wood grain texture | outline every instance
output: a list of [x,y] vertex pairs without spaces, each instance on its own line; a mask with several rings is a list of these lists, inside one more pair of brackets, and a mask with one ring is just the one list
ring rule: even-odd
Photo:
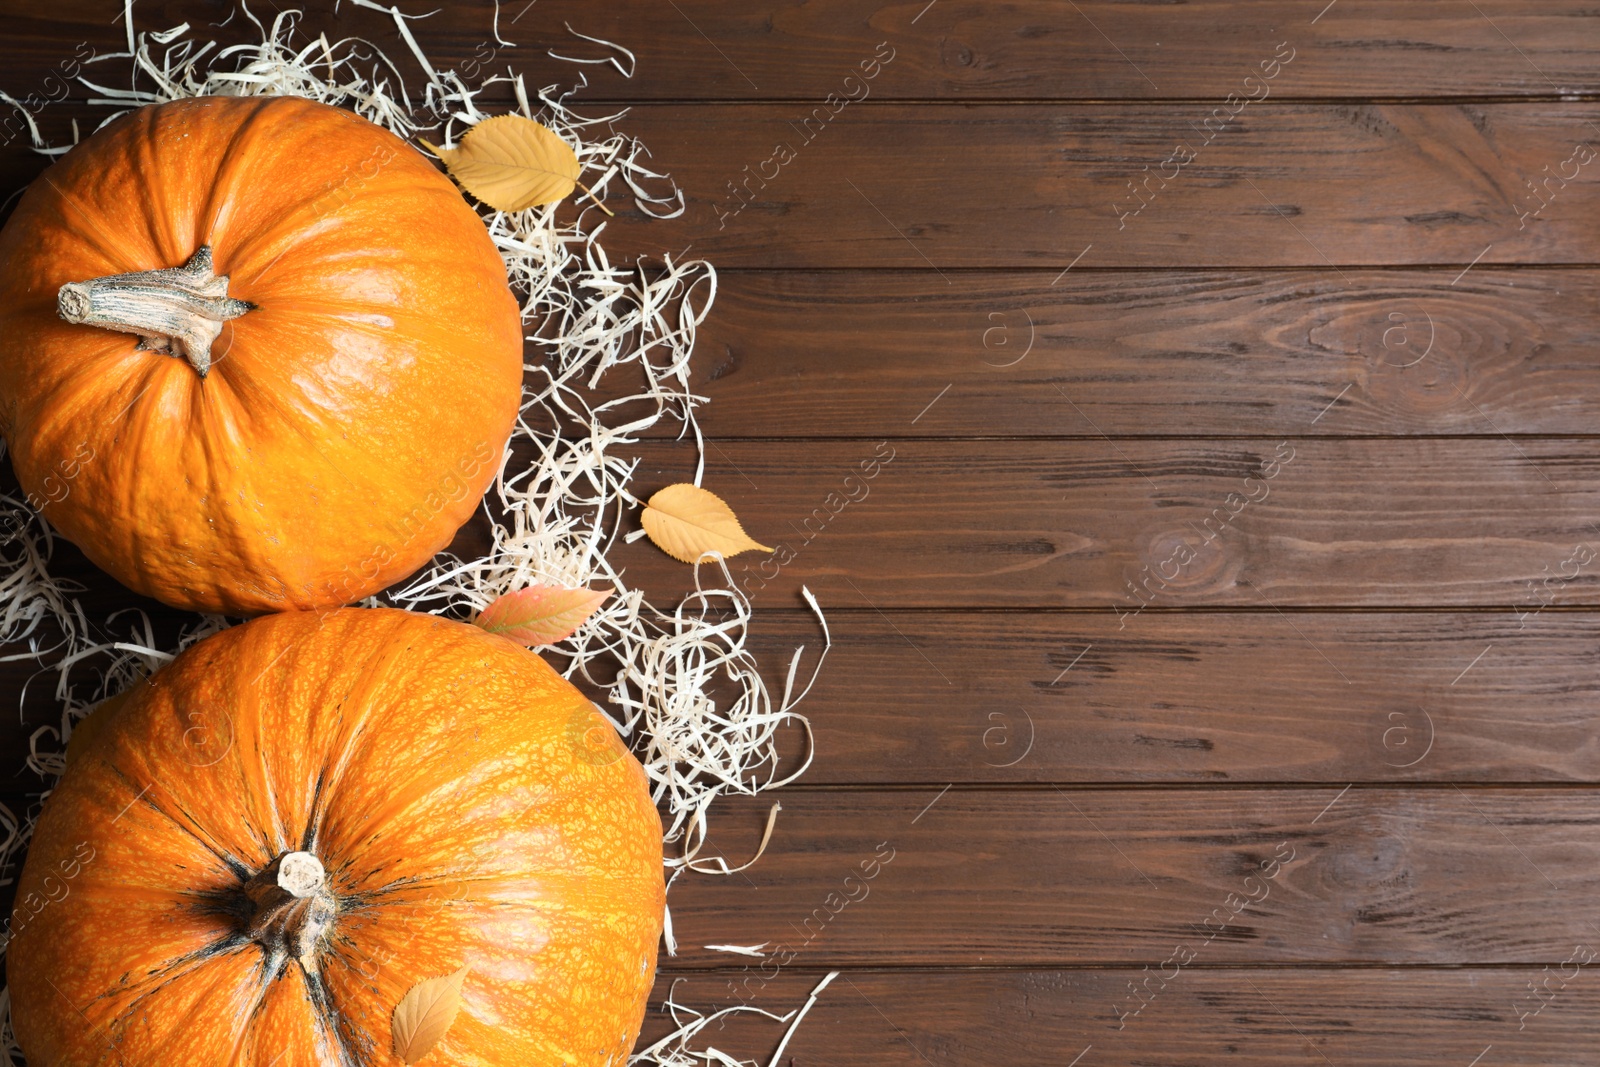
[[[1600,750],[1592,734],[1600,656],[1600,616],[1562,611],[1535,615],[1426,613],[1154,613],[1125,630],[1110,615],[830,611],[828,620],[835,645],[804,711],[815,729],[815,763],[803,780],[807,785],[895,783],[1217,783],[1314,781],[1328,783],[1600,781]],[[753,629],[754,646],[775,675],[797,646],[819,647],[815,622],[800,614],[765,613]],[[786,758],[802,758],[800,738],[790,736]]]
[[[1595,433],[1600,422],[1600,276],[1591,271],[1495,270],[1478,267],[1452,287],[1455,271],[1106,272],[964,273],[952,287],[933,272],[726,272],[697,348],[694,387],[710,400],[701,417],[709,437],[1164,435],[1249,434],[1376,434]],[[920,419],[914,409],[947,382],[951,391]],[[1348,384],[1334,411],[1328,404]]]
[[[746,554],[729,561],[735,582],[763,608],[800,607],[799,587],[809,585],[827,605],[871,611],[899,608],[1071,608],[1092,611],[1135,635],[1162,609],[1227,606],[1272,613],[1291,607],[1421,608],[1484,607],[1538,619],[1549,608],[1595,607],[1600,533],[1590,518],[1600,507],[1600,441],[1482,438],[1454,439],[938,441],[811,441],[799,466],[790,441],[729,440],[708,449],[706,484],[728,500],[752,535],[778,549],[774,555]],[[693,587],[693,571],[642,540],[613,550],[629,581],[664,604]],[[693,445],[649,442],[629,451],[641,458],[637,485],[642,494],[693,476]],[[91,586],[87,605],[112,608],[138,603],[64,546],[58,573]],[[477,555],[488,543],[481,517],[460,532],[452,550]]]
[[[1186,784],[1600,781],[1600,754],[1591,729],[1600,647],[1600,615],[1554,610],[1520,618],[1507,613],[1152,613],[1125,630],[1107,613],[1038,614],[847,610],[828,603],[833,648],[803,711],[814,727],[814,761],[804,785],[1035,783]],[[819,628],[807,612],[771,611],[758,615],[749,643],[773,684],[802,645],[807,672],[821,646]],[[34,680],[26,716],[0,715],[0,783],[14,791],[44,786],[21,762],[32,730],[59,722],[49,677]],[[0,695],[20,693],[32,668],[13,662],[0,675]],[[780,751],[791,768],[806,754],[799,728],[783,733]]]
[[[726,441],[709,450],[705,484],[727,498],[753,536],[778,550],[773,556],[745,555],[730,561],[736,582],[762,607],[799,606],[798,591],[806,583],[828,604],[856,608],[1080,608],[1099,611],[1137,633],[1152,609],[1226,605],[1271,612],[1292,606],[1403,607],[1489,606],[1511,610],[1594,605],[1600,532],[1589,517],[1600,512],[1600,443],[1587,440],[1483,438],[1469,439],[1160,441],[838,441],[807,444],[801,465],[790,442]],[[689,570],[642,541],[615,550],[633,581],[664,601],[693,586]],[[693,475],[692,447],[651,443],[640,448],[639,490],[644,493]],[[898,399],[907,421],[943,387],[936,379],[923,395]],[[484,542],[482,529],[470,528],[458,541],[467,551]],[[893,456],[868,480],[862,466]]]
[[[788,791],[770,849],[745,875],[681,880],[669,898],[682,966],[742,966],[746,961],[702,946],[720,944],[785,946],[803,966],[1158,964],[1181,943],[1193,949],[1195,964],[1330,963],[1352,964],[1543,963],[1562,960],[1577,942],[1600,944],[1600,826],[1590,791],[1535,788],[1307,788],[970,791],[936,785],[905,791]],[[741,863],[755,847],[772,797],[729,805],[713,821],[709,848]]]
[[[652,75],[625,85],[613,77],[600,83],[600,91],[621,99],[779,97],[818,99],[841,90],[840,82],[879,41],[893,42],[910,61],[886,68],[877,91],[887,98],[1115,99],[1225,96],[1285,39],[1306,59],[1277,90],[1289,96],[1370,97],[1548,93],[1588,89],[1598,74],[1594,53],[1581,44],[1594,10],[1571,0],[1532,7],[1505,0],[1477,4],[1456,0],[1418,5],[1349,0],[1317,19],[1321,4],[1274,0],[1219,0],[1147,9],[1106,0],[1067,4],[1030,0],[997,7],[979,0],[898,0],[876,6],[839,0],[733,5],[701,0],[653,10],[659,33],[640,27],[635,10],[582,8],[587,33],[640,43],[640,69]],[[688,22],[706,38],[697,49],[692,37],[669,52],[664,42],[684,37]],[[1505,45],[1509,36],[1525,55]]]
[[[1573,954],[1572,946],[1547,965],[1513,969],[1185,969],[1165,984],[1139,968],[1004,972],[847,971],[826,988],[784,1052],[784,1062],[861,1067],[926,1067],[930,1064],[984,1064],[993,1067],[1034,1067],[1042,1063],[1096,1067],[1131,1064],[1165,1067],[1275,1067],[1334,1064],[1338,1067],[1460,1067],[1514,1064],[1556,1067],[1579,1063],[1600,1021],[1600,987],[1593,966],[1560,965]],[[713,1027],[705,1043],[765,1065],[776,1049],[784,1026],[751,1016],[735,1016]],[[752,1005],[781,1013],[800,1006],[823,975],[808,971],[778,976]],[[695,975],[677,983],[677,999],[690,1004],[731,1001],[725,975]],[[655,1011],[673,977],[660,979],[645,1030],[647,1040],[663,1034],[667,1021]],[[1141,1003],[1129,985],[1145,990],[1148,1007],[1123,1017]]]
[[[629,80],[607,65],[585,67],[595,99],[824,99],[883,41],[894,42],[901,54],[874,85],[874,95],[890,99],[1080,99],[1224,97],[1285,39],[1300,53],[1277,93],[1289,97],[1413,97],[1557,94],[1590,90],[1600,72],[1593,50],[1584,46],[1594,11],[1579,0],[1558,0],[1532,5],[1510,0],[1437,0],[1424,4],[1344,0],[1318,18],[1323,5],[1302,0],[1216,0],[1150,9],[1104,0],[1080,0],[1075,4],[1023,0],[999,7],[979,0],[905,0],[867,6],[843,0],[768,0],[750,4],[681,0],[671,4],[594,5],[575,0],[503,3],[499,34],[516,48],[496,44],[491,3],[444,0],[419,32],[437,68],[467,72],[512,62],[518,70],[570,77],[576,68],[549,59],[546,49],[584,59],[618,54],[570,35],[564,27],[617,42],[637,53],[637,75]],[[46,64],[62,42],[92,41],[104,52],[116,47],[123,31],[105,12],[121,5],[71,0],[46,6],[11,2],[8,48],[18,74]],[[308,30],[368,37],[406,59],[391,22],[381,14],[344,5],[316,12]],[[208,30],[227,13],[222,3],[165,1],[136,7],[139,26],[159,30],[186,20]]]
[[[1600,263],[1600,232],[1580,222],[1600,210],[1599,162],[1577,146],[1600,141],[1600,110],[1590,104],[1415,105],[1411,104],[1281,105],[1271,101],[1245,108],[1224,127],[1206,105],[989,106],[872,104],[820,111],[793,105],[643,105],[630,111],[630,129],[648,141],[656,164],[672,173],[689,200],[680,219],[610,231],[617,251],[658,256],[690,246],[722,268],[910,268],[943,270],[951,294],[963,285],[965,268],[1041,268],[1081,267],[1451,265],[1446,281],[1481,255],[1479,265]],[[1181,166],[1174,155],[1181,144],[1194,157]],[[1538,201],[1528,183],[1548,181]]]
[[[1447,282],[1469,265],[1600,263],[1600,231],[1580,223],[1600,211],[1599,159],[1581,153],[1600,151],[1600,110],[1591,104],[1279,104],[1270,101],[1246,109],[1210,135],[1195,130],[1213,110],[1203,105],[1098,104],[1081,108],[868,103],[838,110],[791,105],[642,105],[628,112],[627,129],[650,146],[652,165],[670,173],[687,197],[682,218],[648,220],[619,189],[611,195],[620,217],[607,228],[607,250],[619,260],[693,252],[723,268],[931,268],[953,295],[970,269],[1149,267],[1310,267],[1436,264]],[[43,170],[38,156],[6,152],[0,187],[13,191]],[[1198,154],[1187,165],[1163,165],[1181,141]],[[74,110],[64,103],[48,112],[63,127]]]
[[[902,790],[788,790],[771,843],[759,862],[738,875],[682,878],[668,897],[679,954],[661,962],[665,972],[721,969],[724,1003],[729,981],[745,1000],[762,995],[774,968],[713,946],[764,944],[783,969],[847,967],[1157,967],[1182,947],[1183,966],[1436,965],[1555,966],[1580,943],[1600,947],[1600,829],[1589,790],[1526,787],[1155,789],[946,789],[941,785]],[[773,797],[728,802],[713,813],[707,854],[742,863],[757,848]],[[18,814],[30,811],[30,797],[0,796]]]

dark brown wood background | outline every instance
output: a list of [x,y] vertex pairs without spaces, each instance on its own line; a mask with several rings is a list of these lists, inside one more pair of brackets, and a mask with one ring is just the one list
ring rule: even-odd
[[[689,197],[683,218],[652,223],[622,203],[605,241],[614,255],[704,254],[720,269],[722,290],[695,355],[710,454],[706,484],[730,499],[756,537],[796,553],[773,577],[751,556],[734,565],[759,605],[756,642],[775,680],[789,649],[817,638],[797,593],[805,583],[827,608],[836,648],[806,709],[817,729],[816,766],[786,793],[772,848],[744,875],[683,881],[670,901],[682,950],[659,980],[693,1005],[794,1008],[827,970],[841,970],[783,1056],[807,1064],[1305,1064],[1455,1067],[1590,1063],[1600,1011],[1600,737],[1600,434],[1600,160],[1561,181],[1579,144],[1600,145],[1600,11],[1588,0],[1206,0],[1177,4],[1081,0],[512,2],[494,46],[489,5],[448,2],[415,29],[443,70],[493,55],[539,84],[574,76],[544,50],[602,56],[562,25],[636,50],[635,78],[591,66],[585,101],[635,105],[618,127],[642,137]],[[111,0],[10,3],[0,44],[0,89],[25,98],[75,46],[115,51],[125,32]],[[1265,99],[1249,104],[1132,218],[1132,190],[1246,81],[1291,48]],[[22,765],[30,729],[55,717],[39,682],[24,719],[0,725],[0,775],[12,795],[43,787]],[[303,29],[400,46],[385,16],[344,6],[310,12]],[[893,49],[869,90],[805,141],[796,127],[867,60]],[[623,549],[630,577],[662,601],[687,587],[688,572],[642,543]],[[725,806],[711,842],[737,860],[754,846],[766,802]],[[742,1020],[708,1035],[722,1051],[767,1062],[781,1028]],[[642,448],[641,488],[683,479],[693,454],[666,438]],[[222,22],[225,3],[140,3],[141,28]],[[132,599],[63,550],[60,564],[101,614]],[[0,195],[30,181],[44,165],[16,139],[0,150]],[[739,210],[731,189],[786,142],[796,155]],[[94,120],[79,91],[38,111],[48,131]],[[705,947],[766,942],[794,953],[781,969]],[[1197,554],[1174,578],[1152,580],[1143,612],[1128,587],[1158,572],[1186,544]],[[865,497],[841,506],[847,474],[889,454]],[[12,664],[1,696],[17,695],[29,668]]]

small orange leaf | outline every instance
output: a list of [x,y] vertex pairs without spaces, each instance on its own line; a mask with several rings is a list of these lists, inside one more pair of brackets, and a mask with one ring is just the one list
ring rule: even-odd
[[453,1024],[461,1005],[461,989],[469,968],[464,966],[451,975],[423,980],[409,990],[394,1010],[392,1018],[393,1051],[407,1064],[414,1064],[430,1051]]
[[718,496],[697,486],[683,483],[666,487],[651,497],[641,516],[642,524],[651,541],[674,558],[687,563],[695,563],[708,556],[729,557],[750,550],[773,552],[772,548],[759,544],[746,534],[733,510]]
[[571,635],[584,623],[610,594],[611,590],[570,589],[557,586],[534,585],[501,596],[480,613],[474,623],[490,632],[502,635],[530,647],[553,644]]
[[468,130],[456,148],[439,148],[423,140],[422,145],[444,162],[451,176],[470,194],[497,211],[515,211],[560,201],[573,191],[582,168],[572,148],[550,129],[521,115],[509,114],[485,119]]

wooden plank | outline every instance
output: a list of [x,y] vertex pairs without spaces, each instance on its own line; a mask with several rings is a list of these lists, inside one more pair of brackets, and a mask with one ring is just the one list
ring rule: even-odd
[[1600,835],[1592,790],[1524,787],[1155,789],[948,789],[937,785],[905,790],[787,790],[750,801],[730,798],[712,810],[707,854],[743,863],[754,851],[773,800],[782,804],[771,843],[757,864],[735,876],[686,876],[668,896],[679,951],[671,969],[730,968],[748,993],[762,989],[760,964],[709,945],[767,945],[784,967],[1157,967],[1181,945],[1194,965],[1453,965],[1540,966],[1565,960],[1575,944],[1600,945]]
[[[710,401],[698,410],[712,453],[732,438],[1033,436],[1380,435],[1592,434],[1600,425],[1600,271],[1479,269],[1453,287],[1446,271],[1274,271],[1072,272],[1053,285],[1051,272],[985,272],[967,275],[953,294],[934,272],[724,272],[692,360],[692,389]],[[633,366],[621,366],[602,378],[595,403],[627,396],[641,387]],[[651,436],[675,439],[680,424],[664,419]],[[547,352],[529,343],[525,358],[540,363]],[[936,407],[921,411],[948,384]]]
[[[733,577],[762,607],[799,606],[799,588],[808,583],[827,605],[867,609],[984,607],[1090,609],[1139,631],[1152,609],[1228,605],[1272,612],[1286,607],[1498,607],[1507,611],[1595,604],[1597,529],[1588,517],[1600,513],[1600,441],[1479,439],[1154,441],[860,441],[811,443],[799,454],[792,442],[726,441],[709,450],[705,485],[725,495],[754,536],[779,550],[772,556],[746,555],[731,561]],[[641,541],[615,550],[631,581],[664,602],[693,585],[689,570]],[[635,490],[642,496],[693,475],[692,446],[645,444]],[[934,379],[922,395],[897,399],[906,422],[940,393],[944,383]],[[482,530],[471,527],[458,542],[468,552],[484,544]]]
[[[1038,0],[1000,6],[978,0],[904,0],[875,7],[836,1],[736,6],[702,0],[650,11],[659,22],[645,28],[636,7],[583,8],[573,27],[638,48],[641,74],[629,84],[609,75],[597,84],[617,99],[787,97],[821,100],[829,93],[860,92],[842,81],[885,40],[897,53],[870,90],[887,98],[1082,99],[1216,97],[1253,91],[1242,83],[1287,42],[1294,59],[1273,82],[1273,90],[1290,96],[1359,97],[1526,94],[1585,91],[1600,74],[1591,48],[1593,9],[1571,0],[1528,6],[1508,0],[1474,3],[1456,0],[1419,5],[1349,0],[1317,19],[1319,5],[1278,0],[1215,0],[1150,10],[1112,0],[1085,0],[1067,5]],[[548,27],[561,25],[554,12],[544,12]],[[687,23],[709,40],[695,41]]]
[[[838,0],[731,5],[713,0],[601,6],[570,0],[501,4],[500,35],[515,48],[496,42],[492,4],[445,0],[414,30],[438,68],[471,75],[511,64],[533,78],[571,78],[578,68],[551,60],[545,49],[587,59],[618,54],[570,35],[564,27],[617,42],[637,53],[637,75],[630,80],[608,65],[585,67],[595,99],[814,99],[861,90],[843,82],[886,41],[896,56],[868,86],[873,98],[1216,99],[1253,90],[1242,82],[1287,41],[1295,57],[1270,86],[1275,97],[1416,97],[1550,94],[1587,91],[1600,75],[1593,48],[1584,47],[1593,11],[1579,0],[1552,0],[1532,6],[1512,0],[1435,0],[1425,5],[1343,0],[1329,10],[1298,0],[1211,0],[1152,11],[1109,0],[1086,0],[1066,5],[1036,0],[999,6],[975,0],[906,0],[869,7]],[[123,30],[92,0],[19,8],[6,42],[16,76],[49,65],[56,49],[86,39],[103,53],[119,46]],[[372,38],[400,61],[408,57],[384,15],[343,5],[318,15],[308,30]],[[197,2],[137,5],[137,26],[159,30],[186,20],[219,37],[249,28],[237,24],[217,32],[218,6]]]
[[[803,607],[798,590],[808,584],[828,607],[873,611],[900,608],[1067,608],[1094,611],[1131,634],[1143,634],[1158,610],[1227,606],[1271,613],[1290,607],[1499,609],[1510,626],[1554,608],[1595,607],[1600,532],[1587,516],[1600,512],[1600,441],[1563,439],[1299,439],[1288,440],[846,441],[725,441],[708,449],[706,485],[725,496],[754,535],[779,551],[730,560],[734,580],[761,609]],[[672,603],[693,586],[692,570],[643,541],[614,548],[614,561],[655,603]],[[693,445],[646,442],[628,451],[641,459],[634,490],[642,497],[694,475]],[[93,585],[87,604],[98,610],[141,604],[65,548],[56,575]],[[452,550],[477,555],[487,549],[486,527],[476,518],[457,537]],[[934,399],[936,383],[906,406]]]
[[[1555,611],[1519,620],[1511,614],[1211,613],[1153,614],[1123,631],[1109,614],[877,612],[829,612],[834,648],[803,710],[815,729],[815,761],[803,780],[807,784],[1039,782],[1108,783],[1295,782],[1600,781],[1600,753],[1591,742],[1600,616]],[[816,624],[806,616],[784,612],[758,615],[752,642],[772,678],[779,676],[795,646],[817,649]],[[790,761],[803,757],[801,738],[791,736],[783,752]]]
[[[713,451],[732,438],[1033,436],[1386,435],[1591,434],[1600,421],[1600,271],[1476,269],[1456,287],[1439,271],[1350,271],[1348,288],[1333,272],[1072,272],[1053,287],[1049,272],[970,274],[953,294],[933,272],[727,272],[700,335],[692,366],[692,389],[709,400],[698,412]],[[623,397],[639,387],[631,366],[603,377],[595,402]],[[665,420],[651,436],[674,439],[681,427]],[[919,410],[946,384],[950,389],[926,415]],[[527,359],[542,361],[545,350],[527,345]]]
[[[681,880],[669,898],[682,966],[737,966],[747,962],[704,945],[780,945],[804,966],[1021,966],[1158,964],[1180,944],[1191,947],[1198,964],[1541,964],[1562,960],[1577,942],[1600,944],[1600,825],[1590,790],[1534,788],[1306,788],[968,791],[936,785],[906,791],[785,791],[771,846],[744,875]],[[708,851],[743,863],[759,838],[771,798],[728,803],[712,815]]]
[[[1108,104],[1080,107],[869,104],[835,114],[794,105],[642,105],[620,121],[651,148],[653,164],[671,173],[688,198],[682,218],[647,220],[621,191],[610,197],[620,216],[607,229],[606,250],[616,260],[691,252],[723,268],[932,268],[953,295],[967,268],[1290,267],[1437,265],[1440,278],[1450,282],[1471,264],[1600,264],[1600,231],[1581,223],[1600,211],[1600,183],[1594,183],[1597,106],[1586,102],[1484,105],[1313,105],[1270,102],[1198,133],[1211,108]],[[15,147],[0,154],[0,188],[9,192],[37,176],[43,162]],[[1163,166],[1181,140],[1197,155],[1188,163]],[[63,126],[73,113],[64,103],[49,112]],[[1367,298],[1341,276],[1353,301]]]
[[[932,271],[725,273],[696,352],[694,387],[710,400],[701,417],[708,437],[1050,435],[1383,434],[1592,433],[1600,421],[1600,275],[1592,271],[1495,270],[1479,267],[1453,287],[1451,271],[1146,272],[997,273],[964,274],[953,288]],[[952,387],[936,408],[912,423],[907,413],[948,382]],[[1326,408],[1347,383],[1335,413]]]
[[1600,233],[1581,222],[1600,211],[1600,183],[1592,182],[1598,110],[1590,103],[1475,105],[1263,105],[1222,123],[1209,107],[885,105],[814,114],[786,105],[639,106],[626,120],[689,197],[683,218],[608,230],[608,251],[659,256],[689,247],[721,268],[904,268],[940,270],[951,294],[965,282],[958,268],[1251,267],[1438,265],[1446,282],[1472,263],[1600,263]]
[[[814,726],[815,761],[802,780],[805,786],[938,783],[1197,783],[1600,782],[1600,753],[1590,744],[1600,615],[1554,611],[1520,620],[1508,613],[1301,613],[1288,620],[1271,613],[1151,613],[1136,629],[1120,630],[1111,615],[852,611],[829,608],[833,649],[803,712]],[[23,764],[32,730],[59,721],[49,676],[33,681],[27,716],[0,715],[0,789],[40,788]],[[759,614],[751,631],[751,647],[776,688],[796,647],[808,648],[807,671],[821,643],[815,621],[804,613],[772,611]],[[9,663],[0,672],[0,694],[15,701],[33,668]],[[783,734],[781,752],[790,767],[805,756],[799,729]]]
[[[926,1067],[930,1064],[983,1064],[995,1067],[1153,1065],[1193,1067],[1282,1067],[1293,1064],[1351,1067],[1453,1067],[1583,1063],[1600,1019],[1600,988],[1593,964],[1582,965],[1597,940],[1591,935],[1576,956],[1571,945],[1546,966],[1514,969],[1262,969],[1150,968],[1003,972],[847,971],[825,989],[784,1052],[784,1062],[860,1067]],[[712,1026],[699,1043],[763,1065],[771,1061],[785,1026],[751,1016],[734,1016]],[[823,975],[808,971],[778,976],[751,1005],[780,1013],[801,1006]],[[721,974],[691,976],[677,984],[676,998],[691,1006],[738,1003]],[[664,1035],[668,1021],[656,1010],[675,977],[660,978],[645,1028],[646,1041]],[[1128,988],[1147,990],[1141,1002]]]

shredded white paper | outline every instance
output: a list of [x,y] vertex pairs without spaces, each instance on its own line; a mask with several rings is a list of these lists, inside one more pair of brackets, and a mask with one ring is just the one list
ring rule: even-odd
[[746,946],[742,945],[720,944],[706,945],[702,947],[709,951],[717,951],[758,958],[764,958],[766,954],[764,950],[769,942],[764,942],[758,945]]
[[676,986],[681,979],[674,980],[662,1010],[670,1014],[675,1028],[672,1032],[630,1057],[629,1064],[650,1064],[659,1067],[757,1067],[756,1061],[739,1060],[709,1045],[702,1049],[693,1049],[689,1045],[714,1023],[722,1023],[729,1018],[741,1015],[759,1016],[787,1026],[767,1067],[778,1067],[783,1053],[800,1023],[826,988],[842,972],[834,971],[828,973],[812,990],[802,1007],[782,1015],[746,1005],[737,1005],[705,1014],[676,1001]]
[[[712,802],[730,793],[751,795],[791,782],[810,764],[810,724],[794,710],[816,679],[830,642],[820,607],[808,589],[803,596],[820,623],[824,640],[805,685],[796,688],[804,646],[791,657],[780,699],[774,701],[746,644],[752,606],[719,560],[711,587],[696,567],[696,591],[671,611],[660,611],[629,586],[605,556],[638,500],[629,489],[638,462],[626,450],[666,419],[694,438],[699,454],[693,481],[703,480],[704,450],[688,376],[695,335],[715,299],[717,278],[711,263],[668,255],[658,265],[613,266],[600,242],[605,225],[586,201],[572,222],[560,223],[557,204],[507,214],[480,207],[542,359],[529,365],[521,414],[484,511],[492,532],[490,549],[477,560],[442,556],[389,600],[410,609],[467,619],[502,594],[536,583],[611,589],[615,592],[579,631],[554,649],[567,674],[603,693],[612,721],[642,762],[663,813],[671,883],[685,871],[728,875],[747,868],[766,849],[779,808],[774,804],[753,858],[735,866],[720,856],[703,856]],[[79,79],[113,118],[131,108],[201,95],[292,95],[347,108],[407,139],[426,129],[451,145],[457,134],[487,117],[477,99],[491,85],[508,85],[517,112],[546,124],[573,147],[595,196],[628,195],[640,211],[660,219],[681,215],[686,201],[669,176],[651,169],[644,144],[613,129],[627,112],[584,118],[568,105],[587,79],[565,93],[552,86],[530,94],[522,76],[508,72],[469,86],[457,72],[433,67],[407,24],[419,18],[367,0],[354,4],[387,13],[427,80],[415,103],[398,68],[374,43],[358,39],[297,39],[298,11],[280,12],[268,26],[241,4],[240,11],[259,31],[260,42],[226,47],[194,38],[188,23],[160,32],[135,32],[132,0],[125,0],[128,51],[94,57],[84,64],[132,64],[129,87],[115,88],[91,69]],[[149,620],[134,610],[92,625],[74,595],[78,590],[48,574],[55,537],[26,501],[0,496],[0,641],[27,649],[6,658],[35,660],[55,674],[61,726],[40,728],[31,740],[29,766],[48,777],[61,773],[70,729],[93,705],[168,661],[181,649],[231,622],[201,615],[173,648],[159,648]],[[686,1013],[680,1031],[629,1059],[640,1064],[736,1063],[720,1052],[690,1053],[686,1044],[710,1020],[668,1000],[669,1010]],[[0,806],[0,864],[11,873],[33,827]],[[785,727],[803,731],[806,755],[798,767],[779,776],[778,736]],[[631,77],[633,52],[566,27],[574,36],[613,52],[602,60],[554,56],[575,63],[609,63]],[[0,991],[6,1063],[21,1062],[9,1027],[9,997]],[[34,148],[53,157],[72,147],[49,145],[29,120]],[[613,383],[619,373],[637,376],[636,391],[617,399]],[[675,952],[669,913],[664,943]],[[602,378],[613,398],[598,398]]]

